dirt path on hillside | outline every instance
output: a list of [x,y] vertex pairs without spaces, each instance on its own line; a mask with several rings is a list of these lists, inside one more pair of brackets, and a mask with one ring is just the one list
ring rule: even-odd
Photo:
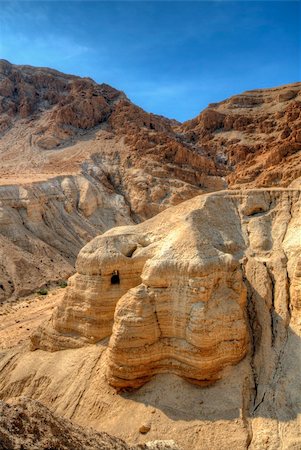
[[36,294],[16,301],[12,303],[7,303],[0,306],[0,349],[5,349],[10,348],[26,340],[31,333],[35,329],[45,320],[49,318],[54,308],[62,298],[65,289],[57,288],[49,292],[49,294],[45,296],[39,295]]

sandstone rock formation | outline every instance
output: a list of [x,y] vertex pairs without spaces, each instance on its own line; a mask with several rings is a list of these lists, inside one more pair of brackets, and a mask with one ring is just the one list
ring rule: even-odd
[[[301,150],[300,127],[301,83],[247,92],[216,104],[212,104],[196,118],[183,124],[144,111],[135,105],[121,92],[107,85],[44,68],[17,66],[0,60],[0,301],[17,298],[56,280],[66,279],[73,271],[77,256],[76,274],[71,277],[64,298],[49,320],[32,334],[30,342],[0,352],[0,399],[11,401],[22,394],[36,399],[73,422],[109,432],[143,448],[178,448],[173,442],[160,445],[159,438],[175,439],[186,450],[227,450],[234,448],[254,450],[301,449],[300,424],[300,369],[301,249],[300,210]],[[18,407],[1,404],[0,437],[9,448],[19,445],[30,449],[41,417],[45,419],[39,445],[76,447],[74,439],[84,447],[130,448],[122,441],[82,431],[56,417],[34,401],[22,401]],[[21,438],[15,435],[14,422],[26,433]],[[147,423],[149,445],[140,431]],[[55,429],[65,436],[69,442],[58,441]],[[229,187],[228,191],[209,193]]]
[[[138,222],[154,215],[168,207],[207,190],[215,190],[226,186],[219,176],[213,162],[207,157],[194,154],[189,145],[180,142],[172,128],[175,122],[143,111],[129,101],[123,93],[106,85],[98,85],[92,80],[66,75],[50,69],[16,66],[2,60],[0,64],[0,250],[0,301],[26,294],[50,281],[68,277],[74,270],[75,258],[81,247],[93,237],[114,226]],[[26,266],[26,280],[21,276]],[[7,261],[8,254],[13,256]]]
[[290,310],[287,306],[291,297],[288,292],[289,280],[287,272],[298,273],[297,256],[300,251],[300,190],[274,190],[213,194],[197,198],[165,212],[148,221],[134,227],[122,227],[111,230],[93,240],[81,250],[77,262],[77,274],[72,277],[65,298],[52,317],[50,326],[38,330],[32,338],[32,348],[55,350],[95,343],[111,335],[107,354],[109,383],[118,388],[137,387],[149,380],[156,373],[172,372],[200,385],[211,383],[219,379],[225,366],[238,363],[248,352],[248,323],[246,301],[248,288],[250,296],[256,296],[254,308],[259,308],[257,321],[268,320],[274,314],[275,302],[279,302],[277,313],[285,325],[289,322]]
[[17,186],[13,185],[2,187],[0,191],[0,301],[6,299],[28,294],[34,289],[38,289],[50,281],[67,279],[73,272],[75,259],[81,247],[88,241],[100,233],[116,225],[128,223],[133,223],[123,197],[100,183],[95,173],[94,177],[74,176],[58,177],[48,181]]
[[[28,176],[32,179],[48,178],[61,174],[68,175],[81,172],[85,167],[81,166],[92,160],[107,177],[106,183],[114,186],[115,190],[121,191],[130,204],[134,213],[146,218],[160,211],[159,203],[177,194],[177,199],[169,199],[165,207],[200,193],[200,183],[203,190],[218,189],[226,185],[219,177],[218,169],[209,157],[192,148],[189,142],[182,141],[173,128],[178,122],[156,115],[147,113],[129,101],[122,92],[103,84],[99,85],[90,79],[66,75],[50,69],[25,66],[15,66],[3,60],[0,63],[0,93],[1,107],[0,114],[9,124],[6,128],[2,127],[0,153],[2,157],[0,171],[3,178],[16,180],[16,165],[21,169],[17,175]],[[147,211],[144,204],[140,207],[134,202],[138,186],[140,193],[140,203],[148,202]],[[170,180],[170,188],[166,183],[167,176]],[[202,173],[195,173],[197,168]],[[176,194],[172,188],[176,187]]]
[[[80,251],[77,262],[77,273],[72,277],[64,299],[49,321],[32,334],[30,352],[26,346],[3,352],[0,362],[0,397],[5,400],[21,395],[33,396],[58,412],[84,425],[90,424],[99,429],[101,416],[103,429],[126,439],[143,439],[139,429],[142,423],[152,423],[147,438],[156,439],[164,434],[167,439],[175,438],[183,448],[214,449],[242,448],[256,450],[282,448],[295,449],[301,445],[299,421],[300,413],[300,290],[301,202],[300,189],[266,189],[222,192],[200,196],[178,205],[139,225],[115,228],[94,239]],[[137,391],[117,395],[115,390],[140,386],[149,382]],[[172,374],[176,374],[191,382],[209,386],[202,389],[191,386]]]

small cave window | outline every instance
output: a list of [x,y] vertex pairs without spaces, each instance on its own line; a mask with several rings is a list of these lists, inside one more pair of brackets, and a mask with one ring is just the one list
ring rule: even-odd
[[115,270],[112,275],[111,278],[111,284],[120,284],[120,280],[119,273],[117,270]]

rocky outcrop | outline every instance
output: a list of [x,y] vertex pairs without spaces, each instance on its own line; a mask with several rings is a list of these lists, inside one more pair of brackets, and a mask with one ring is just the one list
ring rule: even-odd
[[89,450],[180,450],[178,446],[171,441],[155,441],[135,446],[130,446],[120,439],[111,436],[104,432],[98,433],[92,430],[75,425],[70,421],[50,412],[50,410],[38,402],[28,398],[21,398],[11,404],[6,404],[0,400],[0,444],[2,450],[24,450],[49,449],[72,450],[76,449]]
[[77,254],[83,245],[97,235],[116,225],[133,223],[130,217],[129,209],[125,203],[124,198],[102,184],[96,174],[93,176],[73,176],[59,177],[39,183],[0,187],[0,301],[11,299],[27,294],[52,282],[67,279],[74,271],[74,265]]
[[[169,207],[201,194],[232,187],[281,186],[300,185],[300,84],[265,90],[251,91],[210,106],[195,119],[184,124],[153,114],[147,113],[133,103],[121,92],[105,84],[97,84],[93,80],[64,74],[51,69],[14,65],[2,60],[0,64],[0,191],[2,214],[0,229],[1,250],[5,263],[0,266],[0,301],[12,299],[58,279],[65,278],[73,272],[75,258],[80,248],[93,237],[113,226],[140,222],[154,216]],[[51,226],[43,207],[40,203],[51,205]],[[52,185],[58,185],[59,203],[52,197]],[[34,192],[26,202],[22,199],[23,191]],[[25,265],[28,270],[26,280],[21,277]],[[54,229],[62,238],[59,243],[53,233]],[[71,227],[71,237],[65,226]],[[14,256],[7,261],[8,253]]]
[[[92,240],[78,255],[77,272],[71,279],[64,298],[50,320],[34,332],[31,339],[31,352],[26,345],[2,353],[0,361],[0,396],[5,400],[21,395],[33,396],[60,413],[85,425],[89,424],[112,432],[122,438],[143,439],[139,430],[144,423],[151,424],[147,436],[156,439],[164,434],[167,439],[175,438],[183,448],[218,449],[238,448],[255,450],[279,448],[298,448],[300,441],[298,419],[300,412],[300,277],[300,250],[301,242],[300,213],[301,203],[300,190],[288,189],[229,191],[200,196],[178,205],[139,225],[117,227]],[[141,386],[139,390],[126,389]]]
[[301,87],[299,82],[291,85],[272,89],[265,89],[249,91],[232,97],[219,103],[212,104],[196,118],[181,125],[181,131],[187,139],[192,140],[209,153],[216,165],[223,163],[229,188],[249,188],[275,186],[287,187],[296,179],[301,177],[301,143],[299,135],[299,131],[301,124]]
[[22,398],[15,404],[7,404],[0,401],[0,437],[1,449],[6,450],[17,450],[22,449],[26,450],[55,448],[65,450],[80,448],[84,450],[126,450],[132,448],[126,445],[126,443],[105,433],[100,434],[75,425],[69,421],[51,413],[47,408],[38,402],[27,398]]
[[[0,64],[0,113],[2,117],[7,118],[7,129],[12,126],[16,118],[25,119],[32,116],[37,120],[39,114],[48,112],[46,122],[39,132],[42,136],[38,140],[38,145],[46,149],[59,145],[61,141],[73,135],[81,129],[89,129],[103,122],[112,111],[111,105],[119,99],[126,97],[123,93],[105,84],[98,85],[92,80],[88,78],[81,78],[70,75],[66,75],[52,69],[38,68],[34,69],[29,66],[15,66],[6,61],[1,59]],[[2,132],[6,130],[2,126]]]
[[[168,197],[170,190],[166,183],[166,177],[178,180],[178,188],[187,187],[186,199],[200,192],[200,188],[212,190],[211,185],[216,189],[225,187],[215,163],[205,154],[192,148],[189,142],[182,141],[173,128],[178,122],[153,114],[147,113],[129,101],[123,93],[105,84],[98,84],[88,78],[82,78],[64,74],[47,68],[35,68],[28,66],[16,66],[2,60],[0,64],[0,118],[1,140],[0,153],[4,159],[0,168],[0,175],[15,175],[16,166],[11,166],[12,161],[22,167],[22,173],[33,177],[43,174],[44,179],[51,174],[68,174],[81,171],[81,164],[90,160],[94,154],[101,168],[103,159],[109,159],[109,178],[115,182],[115,188],[123,191],[131,203],[131,183],[127,183],[126,174],[130,175],[132,169],[142,171],[146,184],[144,191],[152,191],[152,184],[156,182],[156,177],[165,179],[165,191],[161,197]],[[73,147],[81,140],[80,148],[66,151],[66,147]],[[79,150],[84,141],[89,140],[89,145],[85,144],[86,151]],[[157,204],[160,196],[157,191],[154,203]],[[201,174],[194,173],[196,168],[200,170]],[[121,172],[126,172],[125,176],[120,177]],[[14,157],[18,150],[18,159]]]
[[30,292],[46,284],[69,276],[74,270],[74,262],[80,248],[92,238],[114,226],[139,222],[155,215],[168,207],[203,192],[220,189],[226,186],[210,158],[194,152],[187,143],[180,142],[173,128],[176,122],[144,111],[130,102],[122,92],[103,84],[99,85],[90,79],[63,74],[51,69],[26,66],[16,66],[2,60],[0,64],[0,241],[0,301],[5,301]]
[[[139,387],[157,373],[172,372],[200,385],[210,384],[220,378],[225,367],[239,362],[250,350],[247,299],[247,293],[254,303],[252,307],[259,322],[258,326],[264,330],[263,323],[277,313],[285,328],[289,324],[290,308],[289,280],[295,277],[287,271],[298,273],[297,255],[300,250],[300,232],[298,222],[300,203],[300,191],[273,190],[213,194],[197,198],[165,212],[138,226],[116,228],[93,240],[80,252],[77,262],[77,274],[72,277],[65,298],[54,314],[49,325],[41,328],[32,336],[32,349],[40,348],[53,351],[64,348],[93,344],[110,337],[107,358],[109,383],[118,388]],[[297,233],[293,240],[292,233]]]

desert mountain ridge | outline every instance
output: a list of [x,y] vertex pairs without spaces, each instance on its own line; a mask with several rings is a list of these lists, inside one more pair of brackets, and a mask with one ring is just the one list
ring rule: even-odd
[[[36,160],[32,162],[31,176],[51,174],[51,167],[55,167],[56,173],[72,173],[85,158],[91,156],[88,152],[77,156],[77,162],[68,157],[68,166],[61,167],[53,157],[48,159],[38,149],[52,149],[72,146],[95,127],[113,134],[105,138],[124,137],[123,149],[127,151],[127,166],[138,167],[137,157],[149,163],[159,162],[168,166],[170,176],[174,165],[197,169],[210,176],[225,176],[230,188],[237,184],[247,187],[269,187],[280,184],[286,186],[297,176],[296,170],[292,173],[292,165],[296,166],[296,154],[300,149],[300,83],[269,89],[259,89],[245,92],[218,103],[211,104],[197,117],[182,124],[155,114],[147,113],[132,103],[124,93],[104,84],[98,84],[91,79],[68,75],[46,68],[36,68],[29,66],[16,66],[0,59],[1,81],[1,125],[2,139],[6,134],[8,139],[15,138],[17,144],[20,137],[9,133],[21,121],[23,132],[28,122],[28,143],[22,147],[23,151],[19,158],[25,162],[24,149],[31,146]],[[196,186],[198,181],[184,172],[180,173],[179,166],[175,177]],[[278,163],[284,163],[285,158],[290,160],[285,175],[274,174]],[[96,136],[87,135],[87,139],[92,142]],[[67,162],[60,153],[61,163]],[[97,138],[101,140],[105,137],[101,133]]]
[[83,245],[97,235],[115,226],[139,223],[174,205],[200,194],[232,187],[247,188],[298,185],[301,174],[300,163],[300,83],[271,89],[250,91],[210,106],[196,118],[182,124],[154,114],[147,113],[133,103],[121,92],[105,84],[97,84],[93,80],[64,74],[51,69],[26,66],[17,66],[1,59],[0,64],[0,242],[0,301],[29,293],[52,281],[65,279],[74,272],[75,258]]

